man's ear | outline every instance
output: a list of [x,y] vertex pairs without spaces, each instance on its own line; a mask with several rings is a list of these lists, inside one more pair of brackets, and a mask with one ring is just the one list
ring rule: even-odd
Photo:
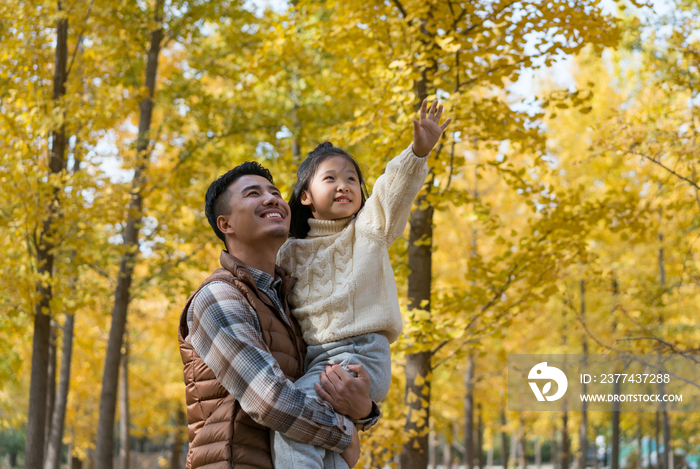
[[301,195],[300,202],[303,204],[301,205],[310,206],[310,207],[313,213],[316,209],[314,208],[312,199],[309,192],[307,191],[303,191]]
[[235,230],[233,226],[230,222],[227,216],[221,215],[217,217],[217,226],[220,231],[225,234],[235,234]]

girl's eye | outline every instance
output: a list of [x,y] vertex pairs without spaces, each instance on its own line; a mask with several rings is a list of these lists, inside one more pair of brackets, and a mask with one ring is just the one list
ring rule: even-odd
[[326,180],[333,180],[335,179],[331,176],[327,176],[323,179]]
[[355,182],[356,179],[353,177],[351,177],[347,180],[354,182]]

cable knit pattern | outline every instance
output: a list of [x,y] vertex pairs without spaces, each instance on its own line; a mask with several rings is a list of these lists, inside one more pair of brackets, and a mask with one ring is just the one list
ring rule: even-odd
[[387,249],[403,232],[409,217],[411,206],[427,175],[427,157],[417,158],[411,146],[387,164],[385,173],[377,179],[371,196],[361,210],[353,217],[336,220],[323,220],[309,219],[310,231],[305,239],[290,238],[278,252],[277,263],[289,273],[298,279],[290,297],[292,312],[301,325],[305,341],[310,345],[319,345],[374,332],[383,333],[392,343],[401,335],[402,325],[397,289]]

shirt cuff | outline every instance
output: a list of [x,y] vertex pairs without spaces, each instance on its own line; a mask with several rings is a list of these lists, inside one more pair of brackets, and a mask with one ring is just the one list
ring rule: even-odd
[[329,449],[335,452],[342,453],[351,445],[352,441],[352,436],[354,431],[353,426],[354,421],[352,421],[349,417],[339,414],[338,415],[339,420],[338,427],[341,431],[341,436],[339,442],[333,447],[328,447],[325,449]]
[[381,410],[376,402],[372,401],[372,409],[369,415],[362,419],[357,420],[351,419],[355,426],[358,431],[367,431],[376,424],[381,416]]
[[421,162],[425,161],[430,155],[432,151],[432,150],[427,154],[423,156],[422,157],[417,155],[413,150],[413,143],[411,143],[408,148],[409,151],[412,156],[417,159]]

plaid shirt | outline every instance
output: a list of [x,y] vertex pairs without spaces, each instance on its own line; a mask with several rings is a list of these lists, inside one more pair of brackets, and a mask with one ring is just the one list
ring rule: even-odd
[[[264,341],[256,313],[240,291],[226,283],[215,281],[204,287],[193,300],[187,313],[189,332],[187,339],[208,367],[213,370],[219,381],[239,402],[243,410],[257,422],[283,434],[291,439],[341,453],[350,446],[354,422],[360,430],[367,430],[378,420],[380,413],[377,405],[373,403],[373,411],[367,419],[356,421],[335,412],[330,404],[317,398],[309,397],[288,381]],[[280,277],[274,279],[267,273],[248,267],[259,290],[267,294],[280,311],[284,312],[279,297]]]

